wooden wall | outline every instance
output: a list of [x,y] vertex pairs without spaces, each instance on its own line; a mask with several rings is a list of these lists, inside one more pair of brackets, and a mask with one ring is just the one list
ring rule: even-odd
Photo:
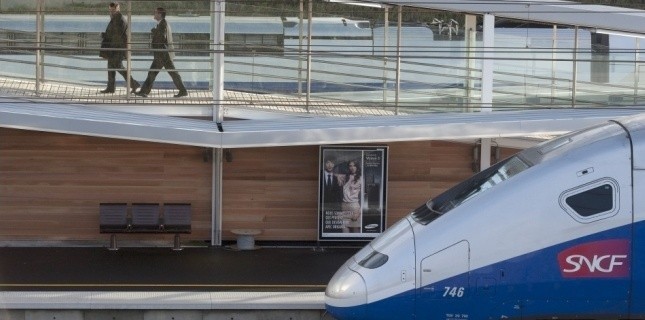
[[[211,187],[212,164],[204,159],[204,148],[6,129],[0,129],[0,240],[105,240],[109,236],[98,233],[98,203],[103,202],[189,202],[193,204],[193,234],[182,236],[184,240],[210,241]],[[223,238],[228,241],[235,238],[229,230],[237,228],[255,228],[264,230],[257,240],[292,241],[314,241],[317,237],[318,165],[319,146],[230,149],[230,162],[223,162]],[[437,141],[380,143],[389,146],[388,225],[392,224],[429,199],[472,174],[472,145]],[[122,235],[120,239],[160,239],[162,235]]]
[[[225,238],[231,238],[230,229],[241,228],[255,228],[264,230],[257,240],[315,240],[317,236],[318,167],[319,153],[319,146],[306,146],[302,147],[260,148],[230,150],[233,161],[224,163],[223,212],[223,226]],[[402,142],[383,144],[389,146],[388,179],[388,225],[392,224],[429,199],[473,174],[472,169],[472,145],[437,141],[426,141],[422,142]]]
[[[181,238],[186,239],[209,239],[210,235],[211,164],[203,161],[203,148],[199,148],[122,140],[16,130],[0,129],[0,240],[89,240],[104,239],[110,236],[99,234],[98,208],[100,202],[150,202],[154,203],[175,202],[189,202],[193,204],[193,233]],[[123,235],[122,239],[146,237],[150,235]],[[162,235],[155,235],[159,240]]]
[[317,236],[318,162],[318,146],[297,147],[235,149],[229,150],[232,154],[232,161],[223,164],[223,237],[231,238],[230,229],[241,228],[256,228],[264,231],[257,239],[286,240],[315,240]]

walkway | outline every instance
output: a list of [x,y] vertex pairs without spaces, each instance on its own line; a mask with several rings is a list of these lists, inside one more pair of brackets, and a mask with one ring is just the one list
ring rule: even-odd
[[[91,85],[70,84],[54,82],[46,82],[42,84],[40,90],[36,91],[35,81],[29,80],[0,77],[0,95],[25,98],[34,98],[62,103],[94,105],[103,105],[115,108],[128,106],[131,110],[143,107],[171,106],[176,107],[199,107],[211,109],[214,103],[211,90],[189,90],[189,96],[182,98],[173,98],[177,90],[163,89],[153,89],[147,99],[131,94],[128,97],[125,87],[117,87],[115,94],[101,94],[102,87]],[[393,111],[378,107],[318,99],[310,99],[308,107],[305,97],[299,97],[283,95],[251,93],[225,90],[223,106],[232,109],[238,109],[250,111],[261,111],[287,115],[314,116],[332,116],[337,117],[360,116],[393,115]]]

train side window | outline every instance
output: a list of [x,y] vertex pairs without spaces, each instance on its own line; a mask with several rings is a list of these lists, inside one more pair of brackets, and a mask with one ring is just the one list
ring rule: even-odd
[[583,223],[591,222],[606,218],[615,215],[618,211],[619,207],[618,198],[619,191],[618,184],[614,179],[605,178],[565,191],[560,197],[560,204],[567,213],[576,220]]

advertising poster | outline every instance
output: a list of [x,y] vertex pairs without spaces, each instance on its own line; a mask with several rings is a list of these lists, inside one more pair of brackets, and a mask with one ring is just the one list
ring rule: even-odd
[[370,240],[384,231],[386,218],[387,147],[385,146],[364,147],[352,146],[321,146],[320,150],[319,201],[319,240]]

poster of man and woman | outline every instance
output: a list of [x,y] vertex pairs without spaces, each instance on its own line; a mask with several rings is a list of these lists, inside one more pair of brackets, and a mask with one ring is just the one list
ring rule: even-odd
[[386,146],[320,146],[319,228],[318,240],[369,240],[384,231],[386,214],[387,150]]

